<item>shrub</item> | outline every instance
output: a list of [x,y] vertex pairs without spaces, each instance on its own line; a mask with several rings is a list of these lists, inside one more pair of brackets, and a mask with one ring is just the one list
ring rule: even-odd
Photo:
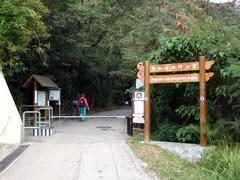
[[199,126],[197,126],[193,124],[189,124],[189,125],[183,127],[179,129],[178,130],[176,134],[177,140],[181,142],[192,142],[196,143],[199,142]]
[[207,153],[201,164],[200,163],[202,173],[200,174],[204,174],[207,175],[208,179],[224,179],[235,180],[239,179],[240,171],[240,147],[238,146],[230,147],[226,145],[224,145],[219,147],[214,151]]
[[212,124],[209,124],[207,128],[207,134],[211,144],[220,144],[224,143],[231,144],[239,143],[240,141],[240,118],[237,116],[233,116],[225,119],[223,118]]
[[153,140],[164,141],[177,142],[176,132],[177,132],[180,127],[181,129],[181,126],[171,122],[167,121],[163,122],[160,122],[158,125],[157,131],[156,129],[152,134],[152,138]]

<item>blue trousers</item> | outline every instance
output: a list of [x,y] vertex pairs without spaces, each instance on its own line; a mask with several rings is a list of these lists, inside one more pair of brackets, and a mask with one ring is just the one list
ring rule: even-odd
[[80,116],[82,116],[80,119],[81,120],[85,119],[84,118],[83,116],[86,116],[86,107],[80,107]]

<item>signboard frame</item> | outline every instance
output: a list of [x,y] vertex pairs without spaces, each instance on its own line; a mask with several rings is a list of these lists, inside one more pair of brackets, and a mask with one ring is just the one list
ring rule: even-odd
[[60,101],[61,97],[61,90],[59,89],[49,89],[49,101]]
[[[195,82],[199,82],[199,90],[200,112],[200,146],[207,146],[207,140],[206,129],[205,131],[207,121],[206,116],[206,82],[215,74],[211,72],[209,73],[204,72],[212,67],[211,66],[216,62],[212,61],[205,61],[205,56],[199,56],[199,62],[191,62],[174,64],[154,65],[149,65],[149,61],[145,61],[143,65],[142,61],[138,63],[137,68],[139,71],[143,73],[143,77],[137,77],[144,82],[145,93],[144,114],[145,121],[144,130],[144,141],[149,143],[150,139],[150,84],[167,83],[178,83]],[[179,71],[199,71],[199,73],[189,74],[176,74],[166,75],[150,76],[150,73],[165,72],[177,72]],[[153,83],[153,78],[159,78]],[[176,68],[179,67],[179,69]]]

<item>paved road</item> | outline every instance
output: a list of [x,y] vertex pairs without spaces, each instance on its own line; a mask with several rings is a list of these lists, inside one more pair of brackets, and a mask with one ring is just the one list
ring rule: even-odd
[[[133,153],[125,142],[127,137],[126,132],[126,119],[89,119],[85,122],[79,122],[76,120],[65,120],[55,128],[54,136],[50,137],[42,137],[40,143],[36,137],[28,137],[27,140],[33,145],[5,172],[0,177],[1,180],[81,180],[95,180],[99,179],[106,180],[149,180],[154,178],[144,172],[141,161],[137,159]],[[98,113],[98,115],[124,115],[129,114],[129,110],[121,109],[102,113]]]

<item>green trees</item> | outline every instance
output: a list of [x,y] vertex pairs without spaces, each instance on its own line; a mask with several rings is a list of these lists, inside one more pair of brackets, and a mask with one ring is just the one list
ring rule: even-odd
[[28,51],[32,51],[34,53],[42,54],[42,44],[41,39],[48,36],[47,29],[45,25],[42,20],[43,15],[47,14],[47,10],[40,0],[33,1],[29,0],[21,1],[23,0],[4,0],[0,2],[0,20],[1,24],[0,29],[0,63],[4,71],[5,75],[12,75],[12,73],[21,71],[24,67],[22,63],[21,55],[22,55]]
[[[155,1],[130,0],[124,1],[97,1],[93,0],[87,1],[67,0],[61,1],[55,0],[51,1],[13,0],[5,0],[0,2],[0,61],[4,71],[8,76],[8,81],[15,97],[20,97],[20,87],[27,77],[34,73],[48,75],[58,83],[62,90],[64,110],[71,106],[72,98],[81,92],[86,93],[91,105],[99,107],[105,107],[123,103],[126,97],[125,90],[133,86],[135,78],[135,64],[139,61],[148,59],[157,64],[180,62],[197,60],[199,55],[204,55],[209,60],[215,60],[216,64],[212,68],[215,74],[212,80],[208,81],[208,119],[210,123],[211,134],[215,137],[219,136],[212,126],[214,123],[229,121],[237,128],[239,106],[240,102],[239,79],[240,38],[239,15],[231,4],[215,5],[196,0],[190,1],[163,0]],[[171,139],[179,140],[198,141],[195,136],[196,131],[191,124],[198,125],[199,118],[198,97],[198,84],[179,84],[175,85],[152,86],[152,105],[153,109],[152,124],[153,130],[160,139],[161,133],[157,132],[162,123],[171,122],[166,127],[177,125],[178,132],[170,135]],[[15,99],[21,104],[21,98]],[[237,137],[236,133],[231,137]],[[183,128],[190,124],[186,129]]]
[[[234,135],[230,136],[231,141],[239,141],[239,138],[234,138],[239,131],[239,123],[237,123],[239,108],[239,92],[236,86],[239,86],[238,81],[239,58],[240,56],[239,51],[240,47],[239,26],[235,20],[239,18],[233,14],[228,19],[232,18],[233,20],[226,22],[221,20],[220,10],[215,5],[209,5],[207,10],[216,10],[210,11],[213,16],[216,11],[218,13],[217,18],[210,17],[207,12],[201,9],[201,3],[193,3],[187,4],[182,2],[171,4],[170,2],[165,4],[165,8],[160,13],[168,13],[169,17],[173,8],[177,17],[168,18],[167,24],[163,23],[162,26],[168,27],[166,31],[162,31],[161,36],[155,34],[152,40],[144,42],[144,47],[151,51],[148,53],[142,50],[142,57],[147,57],[153,63],[159,64],[189,61],[197,60],[200,55],[204,55],[209,60],[215,60],[216,62],[212,69],[215,74],[212,80],[207,83],[208,95],[208,109],[209,135],[214,131],[216,136],[211,136],[212,140],[218,140],[218,138],[225,138],[222,136],[229,135],[235,128]],[[199,124],[198,84],[179,84],[175,85],[167,85],[153,86],[152,90],[153,100],[153,129],[159,129],[163,122],[167,123],[168,121],[185,126],[179,130],[176,135],[179,140],[192,142],[193,141],[197,142],[196,135],[199,132],[190,124]],[[229,127],[225,135],[217,125],[219,121],[223,122],[223,127]],[[152,18],[149,22],[154,23],[159,17],[158,15],[156,18]],[[229,124],[232,125],[230,129]]]
[[124,31],[131,27],[125,22],[129,21],[122,17],[126,14],[127,10],[131,10],[132,6],[128,6],[130,2],[100,1],[65,1],[60,4],[54,2],[47,4],[50,10],[50,15],[46,22],[51,28],[51,37],[50,39],[51,47],[48,52],[49,60],[48,72],[54,75],[62,89],[65,103],[70,105],[72,98],[81,92],[86,93],[90,101],[95,106],[105,107],[114,104],[122,104],[124,100],[124,90],[129,86],[128,82],[131,76],[128,72],[128,64],[122,59],[122,48],[118,41],[124,36]]

